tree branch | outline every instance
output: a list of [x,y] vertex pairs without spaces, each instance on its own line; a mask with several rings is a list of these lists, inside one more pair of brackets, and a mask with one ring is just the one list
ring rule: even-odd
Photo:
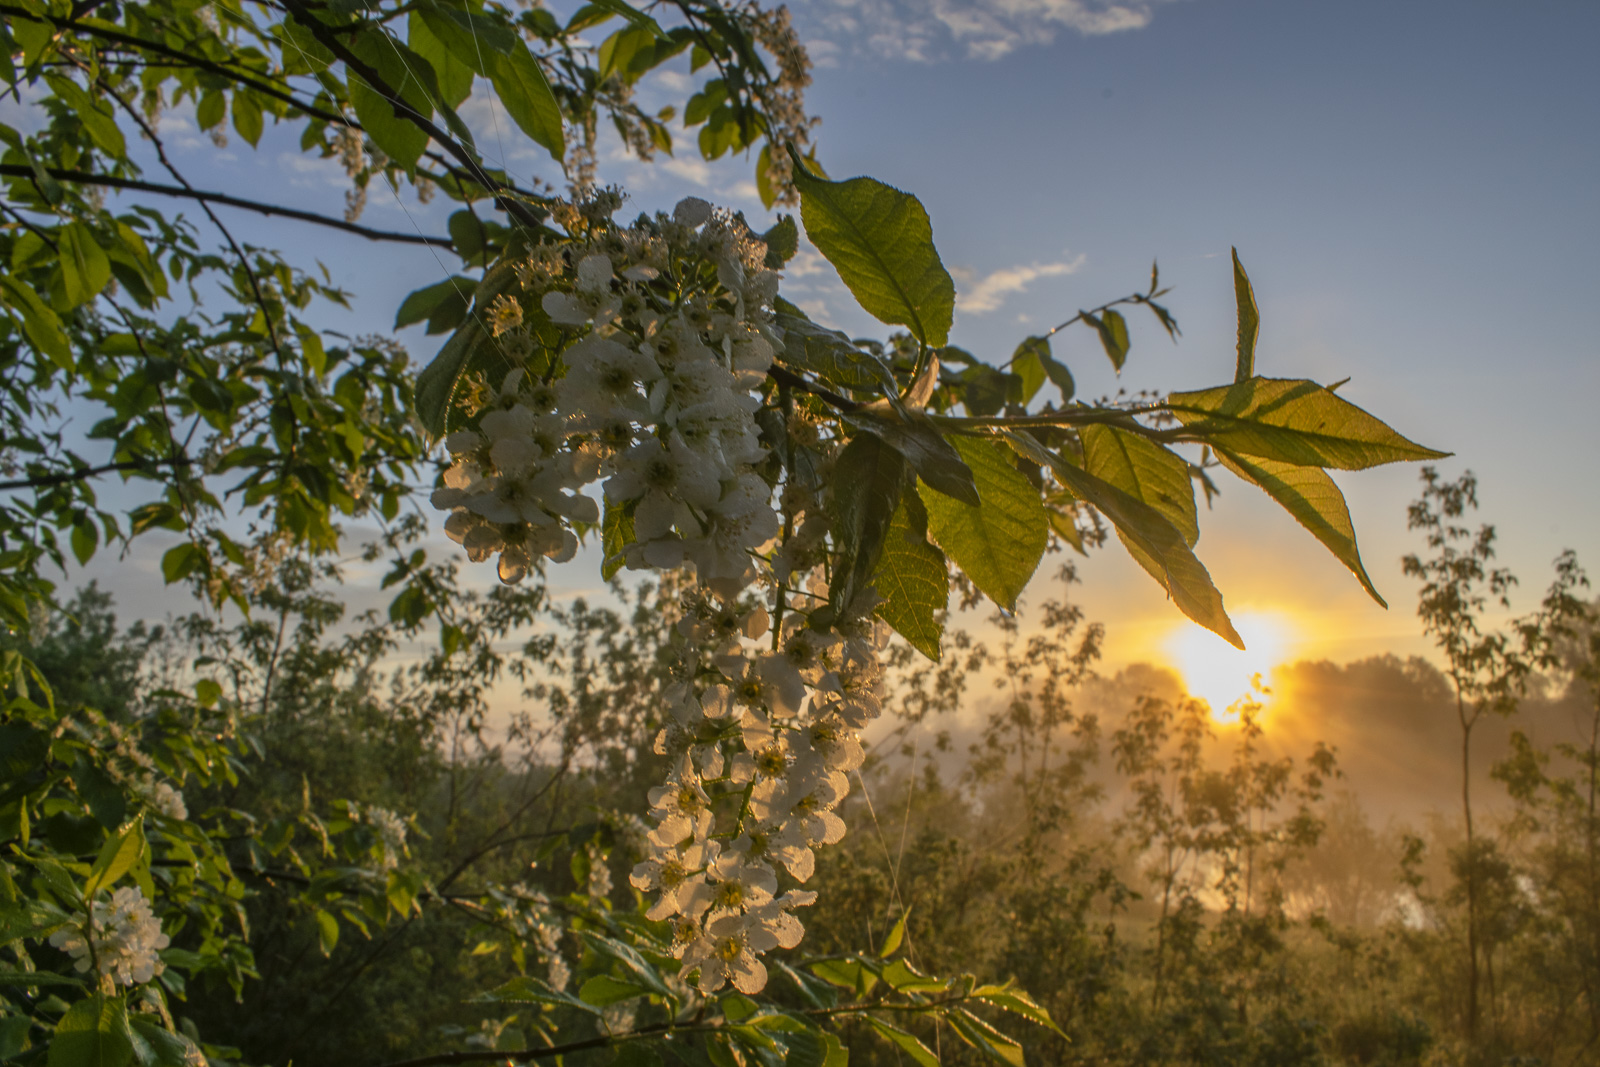
[[861,407],[861,403],[847,398],[779,365],[775,364],[768,369],[768,377],[781,384],[790,386],[819,397],[844,412],[853,411]]
[[[219,204],[270,216],[280,216],[345,231],[373,240],[454,248],[450,238],[379,230],[312,212],[249,200],[214,192],[66,169],[46,167],[46,173],[58,180],[76,184],[102,186]],[[13,164],[0,164],[0,176],[29,178],[34,174],[31,167]]]
[[29,478],[0,482],[0,491],[10,491],[33,488],[45,488],[89,479],[105,473],[136,470],[146,470],[163,466],[182,467],[191,465],[193,461],[186,457],[174,457],[166,460],[143,459],[116,462],[94,467],[82,467],[69,471]]

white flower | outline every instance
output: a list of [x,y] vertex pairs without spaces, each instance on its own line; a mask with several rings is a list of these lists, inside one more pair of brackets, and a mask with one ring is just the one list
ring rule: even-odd
[[181,793],[169,783],[152,775],[148,775],[135,781],[132,786],[134,790],[151,810],[166,818],[181,821],[187,819],[187,809]]
[[679,976],[686,977],[698,966],[699,972],[698,986],[702,993],[712,993],[730,983],[741,992],[752,994],[763,990],[767,980],[766,968],[757,957],[757,953],[777,947],[777,939],[761,927],[750,923],[744,915],[727,915],[713,921],[705,934],[689,945],[683,956],[684,964]]
[[376,834],[381,852],[380,867],[383,871],[389,871],[398,866],[400,858],[407,853],[406,838],[408,828],[404,819],[391,810],[375,806],[368,806],[360,810],[359,817],[371,825]]
[[652,788],[649,793],[652,816],[656,818],[657,825],[650,835],[651,843],[663,846],[673,846],[687,839],[704,840],[710,831],[712,820],[710,801],[690,758],[685,754],[662,786]]
[[617,504],[638,499],[634,522],[639,541],[654,540],[668,534],[675,525],[698,525],[692,511],[684,512],[685,507],[703,510],[717,503],[721,495],[721,486],[715,470],[708,470],[703,458],[695,455],[676,434],[665,447],[657,438],[648,438],[614,459],[614,473],[604,486],[607,500]]
[[647,912],[648,919],[659,920],[678,914],[688,914],[687,906],[705,880],[704,870],[717,856],[721,846],[717,841],[694,842],[680,850],[664,850],[659,855],[636,864],[630,876],[630,883],[642,892],[660,889],[661,895]]
[[731,850],[720,854],[707,870],[707,881],[694,889],[686,902],[684,913],[698,917],[709,911],[713,914],[742,910],[771,900],[778,888],[773,870],[763,862],[749,858],[741,852]]
[[99,973],[119,985],[131,986],[148,982],[165,969],[157,953],[170,944],[141,890],[135,886],[116,889],[109,902],[102,899],[93,901],[88,929],[69,927],[57,931],[49,937],[51,945],[68,953],[75,962],[75,969],[81,973],[97,962]]

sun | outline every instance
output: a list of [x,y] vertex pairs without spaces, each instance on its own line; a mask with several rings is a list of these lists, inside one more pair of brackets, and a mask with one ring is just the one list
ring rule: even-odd
[[[1251,691],[1257,677],[1263,687],[1271,688],[1271,670],[1281,662],[1299,637],[1295,625],[1285,612],[1269,610],[1243,611],[1233,616],[1235,627],[1246,644],[1245,651],[1235,648],[1220,637],[1192,623],[1185,622],[1171,634],[1162,647],[1170,665],[1178,671],[1188,693],[1207,702],[1214,720],[1220,723],[1234,722],[1237,716],[1228,709]],[[1257,693],[1257,698],[1263,705],[1270,703],[1270,694]]]

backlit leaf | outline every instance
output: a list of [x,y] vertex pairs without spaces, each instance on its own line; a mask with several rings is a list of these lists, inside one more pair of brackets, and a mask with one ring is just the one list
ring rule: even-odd
[[916,649],[935,661],[939,660],[942,629],[939,612],[947,606],[949,594],[949,575],[944,554],[927,540],[927,519],[921,500],[916,493],[904,493],[893,515],[884,542],[882,554],[872,578],[874,589],[884,601],[874,610]]
[[1243,649],[1243,642],[1224,611],[1222,597],[1180,531],[1159,511],[1132,495],[1070,463],[1026,434],[1008,433],[1004,435],[1018,452],[1035,462],[1049,466],[1058,480],[1078,497],[1092,505],[1109,519],[1128,543],[1142,550],[1136,557],[1167,590],[1175,605],[1187,616]]
[[1197,510],[1187,462],[1168,449],[1135,433],[1111,425],[1097,424],[1082,427],[1079,431],[1084,450],[1085,470],[1134,496],[1158,510],[1184,535],[1186,543],[1192,547],[1198,539],[1199,531]]
[[914,196],[865,176],[834,183],[817,177],[791,149],[794,160],[794,181],[801,195],[802,219],[808,237],[835,268],[862,308],[884,323],[905,326],[923,343],[933,346],[945,345],[953,316],[955,289],[933,243],[931,225],[924,207]]
[[939,1067],[939,1060],[927,1046],[913,1034],[892,1025],[874,1016],[866,1015],[865,1019],[876,1031],[904,1052],[920,1067]]
[[411,118],[431,118],[432,107],[419,74],[424,68],[438,98],[436,81],[427,62],[378,29],[370,29],[356,36],[350,47],[363,64],[376,72],[386,87],[397,94],[398,100],[392,101],[358,72],[350,71],[348,77],[349,97],[358,119],[380,149],[407,170],[413,168],[428,144],[429,136]]
[[130,1034],[125,1003],[120,997],[108,997],[98,994],[74,1003],[58,1021],[50,1044],[47,1062],[48,1067],[125,1067],[132,1061],[134,1050]]
[[945,1018],[961,1037],[976,1049],[988,1056],[1011,1067],[1025,1067],[1023,1050],[1020,1044],[981,1019],[963,1009],[956,1009]]
[[556,160],[563,159],[565,152],[564,131],[560,107],[537,60],[519,38],[507,55],[493,56],[490,76],[502,104],[515,122],[534,141],[547,149]]
[[1237,350],[1236,381],[1241,382],[1254,377],[1255,348],[1259,332],[1259,312],[1250,281],[1234,248],[1232,253],[1237,312]]
[[1219,459],[1236,475],[1259,486],[1278,502],[1338,559],[1348,567],[1372,598],[1381,606],[1388,606],[1375,588],[1360,559],[1354,527],[1344,497],[1330,476],[1319,468],[1297,466],[1267,459],[1244,456],[1215,448]]
[[62,228],[59,239],[61,254],[60,261],[66,298],[70,307],[75,307],[96,297],[111,279],[110,261],[91,230],[81,222],[74,222]]
[[908,477],[909,467],[903,456],[872,433],[861,433],[852,438],[836,459],[832,491],[833,513],[832,532],[841,556],[830,591],[830,599],[835,611],[843,611],[871,581],[884,549],[890,523]]
[[84,886],[84,898],[92,898],[98,890],[112,886],[139,861],[147,845],[143,831],[143,816],[135,818],[105,842],[90,870]]
[[922,411],[908,409],[892,399],[855,409],[850,416],[897,450],[909,461],[920,478],[937,491],[973,506],[980,504],[978,489],[971,471],[956,448],[940,432],[929,417]]
[[1020,403],[1027,404],[1050,377],[1047,371],[1047,365],[1054,362],[1048,338],[1034,336],[1026,339],[1016,348],[1010,369],[1020,377]]
[[1014,610],[1017,599],[1036,569],[1048,539],[1048,518],[1036,489],[1009,460],[1009,454],[986,439],[958,438],[953,442],[975,477],[980,502],[976,507],[936,491],[922,494],[933,539],[978,588],[1006,610]]
[[1214,447],[1297,465],[1355,470],[1392,462],[1441,458],[1447,454],[1411,442],[1378,419],[1313,381],[1254,377],[1229,386],[1169,395],[1168,406],[1188,429]]
[[891,371],[881,359],[856,347],[845,334],[818,325],[798,314],[780,309],[775,316],[775,324],[784,331],[784,351],[778,355],[779,360],[793,368],[811,372],[833,385],[845,388],[895,392],[896,383]]

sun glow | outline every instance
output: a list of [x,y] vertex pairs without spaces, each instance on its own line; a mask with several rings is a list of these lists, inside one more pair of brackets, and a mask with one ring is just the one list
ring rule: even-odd
[[[1220,637],[1192,623],[1185,623],[1171,634],[1162,647],[1171,666],[1177,670],[1188,693],[1207,702],[1214,720],[1220,723],[1234,722],[1238,716],[1228,709],[1251,691],[1257,677],[1261,686],[1270,690],[1272,669],[1284,659],[1299,636],[1294,625],[1285,613],[1274,611],[1244,611],[1233,616],[1234,625],[1246,644],[1244,652],[1234,647]],[[1265,706],[1271,702],[1270,693],[1256,692],[1256,699]]]

